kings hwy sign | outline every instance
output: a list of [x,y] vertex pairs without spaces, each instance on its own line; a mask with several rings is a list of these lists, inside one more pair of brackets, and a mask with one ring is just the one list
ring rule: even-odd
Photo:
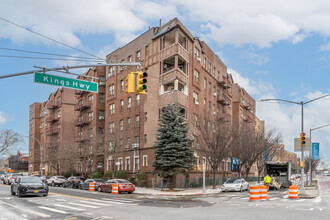
[[60,86],[73,89],[82,90],[84,91],[98,93],[98,83],[81,80],[76,79],[68,78],[52,75],[36,72],[34,74],[34,82],[39,83],[52,85],[56,86]]

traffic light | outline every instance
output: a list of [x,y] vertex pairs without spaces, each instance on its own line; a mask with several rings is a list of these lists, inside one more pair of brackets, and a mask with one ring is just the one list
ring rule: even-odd
[[137,74],[137,93],[140,94],[146,95],[146,94],[145,90],[147,89],[146,82],[147,84],[147,79],[145,78],[149,75],[145,72],[139,71]]
[[135,93],[135,77],[134,73],[129,73],[126,79],[126,93]]
[[300,142],[301,146],[304,146],[306,143],[305,133],[302,132],[300,135]]

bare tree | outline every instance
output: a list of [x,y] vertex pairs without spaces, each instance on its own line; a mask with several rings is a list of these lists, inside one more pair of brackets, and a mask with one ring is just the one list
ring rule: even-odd
[[20,143],[22,142],[22,136],[19,134],[9,129],[5,129],[0,131],[0,156],[7,155],[8,155],[13,151],[15,146]]
[[[321,160],[322,159],[315,159],[317,160],[311,159],[311,158],[310,154],[309,154],[305,156],[304,161],[304,171],[306,174],[307,175],[310,169],[310,162],[311,164],[311,172],[316,171],[317,166],[320,164]],[[309,178],[311,177],[312,178],[312,175],[310,173],[310,177],[307,177]],[[311,178],[311,182],[312,180]]]
[[213,188],[216,189],[216,176],[218,169],[221,164],[223,160],[230,156],[233,145],[233,140],[235,139],[234,132],[232,132],[230,123],[219,119],[215,119],[215,121],[209,120],[211,119],[206,120],[201,123],[198,119],[195,122],[195,130],[198,131],[193,134],[197,137],[199,146],[196,150],[198,154],[206,158],[207,162],[211,166],[213,179]]
[[55,142],[51,141],[50,142],[46,144],[45,149],[46,153],[45,154],[45,163],[49,165],[50,169],[51,167],[50,173],[53,174],[52,170],[55,170],[55,172],[58,176],[60,173],[61,158],[61,154],[59,151],[59,145],[53,144]]
[[[271,150],[272,147],[279,142],[281,138],[281,134],[275,134],[274,131],[270,131],[265,134],[261,131],[257,132],[254,127],[244,126],[238,138],[239,142],[235,146],[235,152],[238,156],[241,162],[242,167],[244,167],[245,174],[245,178],[248,179],[248,176],[253,164],[257,162],[258,158],[262,157],[266,150]],[[260,161],[259,162],[259,166],[261,166]]]

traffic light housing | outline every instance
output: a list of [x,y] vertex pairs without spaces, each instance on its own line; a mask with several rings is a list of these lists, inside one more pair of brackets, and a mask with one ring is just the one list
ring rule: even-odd
[[134,73],[129,73],[126,79],[126,93],[135,93],[135,77]]
[[146,95],[145,89],[146,90],[147,88],[147,84],[146,86],[147,81],[146,77],[149,75],[145,72],[140,71],[138,72],[137,73],[137,93],[140,94]]
[[301,146],[304,146],[306,143],[305,133],[302,132],[300,135],[300,142]]

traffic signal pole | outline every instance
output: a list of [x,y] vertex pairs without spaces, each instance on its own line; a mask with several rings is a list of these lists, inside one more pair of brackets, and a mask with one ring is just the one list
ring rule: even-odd
[[[305,193],[304,182],[305,178],[304,177],[304,166],[301,166],[301,186],[300,190],[303,195]],[[301,108],[301,133],[304,133],[304,117],[303,112],[304,102],[302,102],[304,101],[300,102]],[[304,146],[301,141],[300,144],[301,142],[301,162],[304,163]]]

